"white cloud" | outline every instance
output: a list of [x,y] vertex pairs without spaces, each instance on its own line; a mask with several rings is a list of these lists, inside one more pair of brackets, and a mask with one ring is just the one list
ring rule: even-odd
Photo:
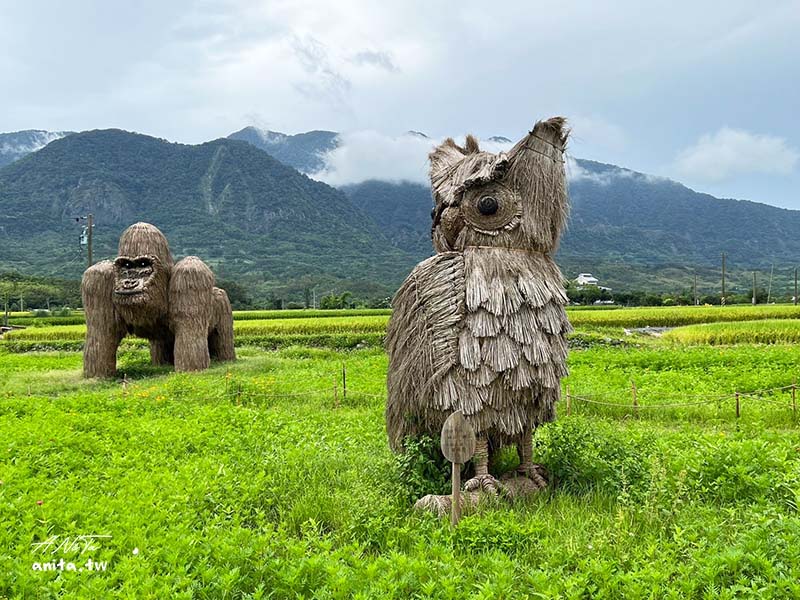
[[64,132],[32,131],[27,137],[27,143],[14,143],[4,142],[0,147],[0,154],[9,154],[21,156],[38,150],[55,140],[59,139],[68,134]]
[[566,174],[569,182],[586,181],[590,181],[601,186],[606,186],[620,179],[638,179],[646,181],[649,183],[660,183],[669,181],[669,179],[661,176],[642,173],[613,165],[608,165],[608,167],[599,172],[593,172],[582,167],[573,156],[566,155]]
[[395,181],[411,181],[421,183],[427,182],[427,155],[433,148],[437,141],[431,139],[409,134],[394,137],[370,130],[339,134],[339,146],[324,155],[325,168],[311,177],[335,186],[361,182],[372,179]]
[[596,173],[583,168],[578,163],[572,156],[566,156],[566,172],[568,181],[574,181],[587,180],[602,186],[610,185],[615,179],[626,178],[632,178],[638,174],[636,172],[621,168],[615,168]]
[[681,175],[694,181],[707,182],[719,182],[730,178],[735,175],[752,174],[769,174],[786,175],[793,172],[800,158],[800,152],[788,145],[785,139],[773,136],[753,133],[743,130],[724,127],[714,133],[703,135],[696,143],[680,152],[675,162],[675,170]]
[[[362,182],[368,180],[407,181],[428,184],[428,167],[427,156],[441,140],[429,138],[417,133],[408,133],[398,136],[389,136],[373,130],[366,130],[340,134],[338,146],[324,155],[325,169],[309,176],[332,185],[337,186]],[[513,146],[513,142],[486,141],[480,141],[480,149],[495,153],[508,150]]]

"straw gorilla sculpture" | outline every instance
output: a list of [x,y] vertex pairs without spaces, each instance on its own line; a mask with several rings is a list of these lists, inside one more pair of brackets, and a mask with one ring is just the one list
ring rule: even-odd
[[496,155],[480,150],[476,139],[468,135],[464,149],[448,139],[430,154],[430,175],[434,199],[432,238],[437,254],[417,265],[396,294],[386,342],[389,355],[387,425],[390,447],[401,452],[404,437],[427,434],[437,438],[448,415],[460,409],[478,436],[473,462],[476,475],[463,486],[468,491],[499,491],[504,487],[487,472],[492,455],[504,445],[517,445],[521,474],[531,479],[535,490],[546,485],[544,469],[532,463],[532,435],[537,425],[555,419],[555,405],[560,393],[560,378],[566,374],[567,336],[570,327],[564,308],[567,301],[561,273],[552,258],[569,211],[563,155],[568,134],[565,119],[558,117],[540,122],[508,152]]
[[177,371],[194,371],[208,368],[211,358],[222,360],[235,360],[231,305],[225,291],[214,286],[214,276],[206,264],[197,257],[189,256],[174,264],[166,238],[158,228],[146,223],[137,223],[124,230],[119,242],[118,256],[115,261],[102,261],[87,269],[82,279],[81,290],[87,325],[87,335],[84,353],[84,376],[89,377],[112,377],[116,370],[116,352],[120,342],[129,333],[149,340],[151,360],[154,365],[174,364]]

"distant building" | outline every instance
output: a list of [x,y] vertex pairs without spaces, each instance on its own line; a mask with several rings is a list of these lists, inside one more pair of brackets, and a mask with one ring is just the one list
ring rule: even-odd
[[590,273],[581,273],[577,276],[576,281],[577,285],[586,286],[598,286],[599,280]]

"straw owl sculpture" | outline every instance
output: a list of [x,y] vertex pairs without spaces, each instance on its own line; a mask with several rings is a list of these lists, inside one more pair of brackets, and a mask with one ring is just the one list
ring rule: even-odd
[[465,483],[465,490],[497,492],[504,487],[487,472],[493,454],[503,446],[516,445],[520,457],[519,472],[539,487],[546,485],[546,472],[532,462],[532,435],[538,424],[554,420],[561,379],[566,373],[567,333],[571,330],[564,308],[567,301],[561,273],[552,259],[569,211],[563,155],[568,134],[565,119],[558,117],[540,122],[508,152],[495,154],[480,150],[477,140],[469,135],[463,148],[448,138],[430,154],[430,176],[434,200],[432,239],[437,254],[417,265],[396,294],[386,342],[389,360],[386,418],[390,447],[402,452],[405,436],[430,435],[436,439],[447,416],[460,409],[478,437],[473,463],[476,476]]

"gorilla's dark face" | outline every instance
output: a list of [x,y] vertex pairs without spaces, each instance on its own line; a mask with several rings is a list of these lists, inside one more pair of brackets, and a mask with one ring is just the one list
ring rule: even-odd
[[120,256],[114,261],[115,271],[114,303],[129,304],[135,304],[148,301],[153,287],[158,285],[157,281],[163,268],[157,257],[153,255],[144,255],[134,257]]

